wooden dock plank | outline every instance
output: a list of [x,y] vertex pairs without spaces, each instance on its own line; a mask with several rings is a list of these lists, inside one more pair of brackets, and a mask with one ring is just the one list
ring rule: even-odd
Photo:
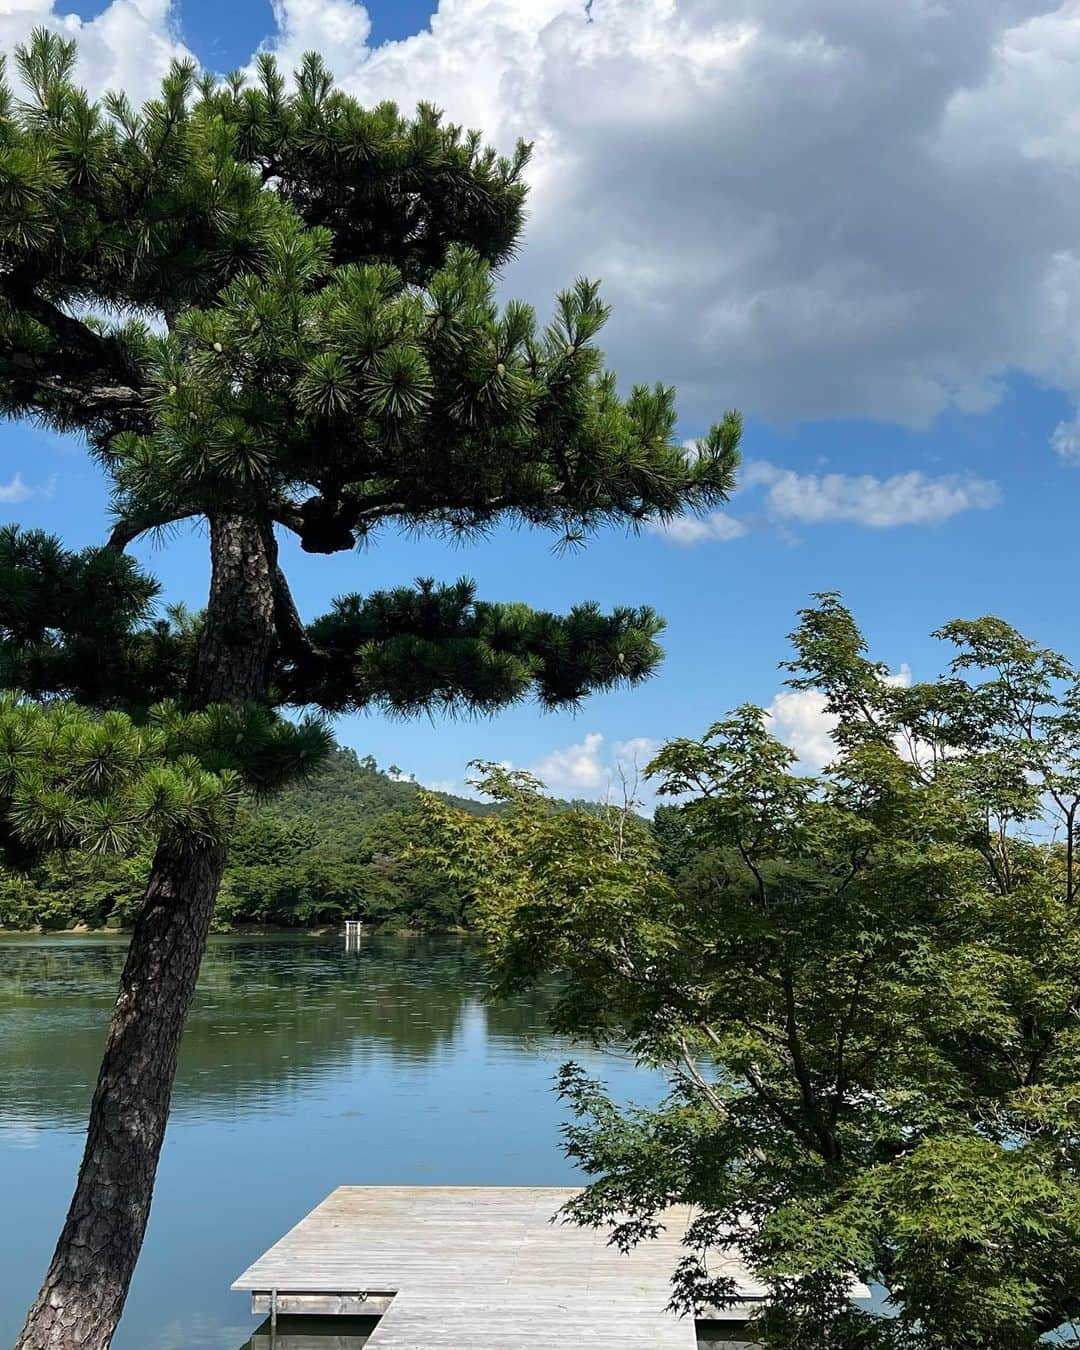
[[556,1305],[537,1306],[533,1300],[474,1298],[466,1305],[448,1306],[402,1292],[379,1323],[368,1344],[370,1350],[527,1350],[563,1350],[567,1347],[587,1347],[591,1350],[696,1350],[696,1335],[693,1321],[642,1310],[631,1297],[610,1304],[589,1299],[559,1300]]
[[[232,1288],[251,1291],[260,1310],[266,1308],[271,1290],[293,1311],[308,1297],[312,1309],[329,1310],[327,1298],[355,1308],[355,1295],[365,1292],[384,1313],[368,1345],[377,1350],[559,1350],[578,1345],[594,1350],[692,1350],[696,1343],[694,1323],[665,1311],[689,1211],[677,1208],[666,1215],[664,1233],[624,1254],[607,1243],[607,1233],[560,1222],[557,1214],[576,1191],[570,1188],[340,1187],[238,1278]],[[748,1299],[758,1298],[764,1291],[742,1271],[740,1282]]]

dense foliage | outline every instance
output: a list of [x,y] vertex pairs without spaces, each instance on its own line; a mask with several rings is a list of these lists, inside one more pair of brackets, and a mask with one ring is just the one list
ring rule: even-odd
[[[486,786],[509,810],[478,820],[428,798],[426,809],[449,873],[475,894],[502,990],[513,993],[561,970],[565,983],[553,1013],[559,1029],[593,1041],[619,1040],[670,1075],[671,1095],[658,1110],[624,1110],[578,1068],[567,1066],[561,1085],[575,1113],[566,1146],[596,1179],[570,1211],[582,1223],[612,1223],[625,1244],[647,1237],[672,1201],[697,1207],[673,1296],[682,1309],[727,1305],[735,1292],[715,1258],[733,1251],[773,1292],[754,1327],[765,1346],[961,1350],[1027,1350],[1080,1315],[1080,907],[1073,847],[1080,796],[1080,683],[1073,665],[994,618],[948,624],[939,634],[955,652],[946,676],[901,688],[867,654],[851,615],[831,596],[803,614],[788,672],[794,688],[821,690],[835,722],[836,760],[819,776],[800,774],[759,708],[741,707],[699,739],[670,742],[650,766],[660,792],[673,798],[652,832],[614,816],[551,813],[530,779],[490,769]],[[888,1302],[878,1311],[848,1299],[858,1280],[883,1288]]]
[[88,877],[105,860],[129,860],[141,850],[151,850],[164,835],[190,842],[225,839],[233,828],[237,804],[243,790],[271,791],[284,777],[298,779],[327,752],[327,732],[317,721],[294,725],[254,708],[236,711],[218,707],[186,714],[173,703],[156,703],[138,723],[117,710],[96,716],[71,703],[55,702],[43,707],[9,692],[0,696],[0,863],[12,868],[13,893],[26,895],[35,865],[48,869],[69,858]]
[[[418,856],[422,823],[418,813],[418,788],[395,771],[381,772],[370,757],[360,759],[350,750],[338,749],[311,776],[262,801],[240,796],[232,829],[229,862],[215,912],[219,929],[247,924],[314,926],[358,918],[370,924],[421,929],[445,929],[469,925],[472,916],[462,894],[443,874]],[[67,848],[24,859],[18,868],[0,868],[0,928],[129,927],[141,903],[152,859],[150,850],[102,853]],[[483,810],[479,804],[447,796],[446,801],[465,809]]]

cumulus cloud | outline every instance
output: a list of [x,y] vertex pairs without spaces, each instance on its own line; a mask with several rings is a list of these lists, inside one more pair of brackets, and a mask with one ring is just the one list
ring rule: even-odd
[[352,62],[363,56],[371,30],[371,21],[365,6],[346,0],[273,0],[273,10],[278,32],[266,45],[267,49],[273,51],[287,71],[294,69],[307,51],[319,51],[332,67],[341,60]]
[[595,0],[587,16],[581,0],[444,0],[429,32],[375,51],[340,52],[335,65],[362,97],[435,98],[457,119],[480,125],[505,147],[519,133],[538,140],[528,245],[509,280],[539,301],[580,270],[602,276],[617,313],[607,344],[627,378],[676,378],[689,416],[702,419],[731,404],[775,418],[862,415],[920,426],[947,408],[982,410],[997,400],[1003,372],[1018,368],[1080,395],[1080,259],[1074,235],[1080,188],[1075,168],[1080,99],[1073,73],[1080,48],[1080,5],[1074,0],[959,0],[946,6],[914,0],[867,6],[864,0]]
[[[649,785],[638,781],[646,766],[660,748],[660,742],[645,736],[610,743],[600,732],[589,732],[577,743],[554,750],[529,766],[553,794],[570,797],[620,800],[623,782],[641,798],[652,801]],[[836,745],[832,737],[837,718],[827,710],[825,694],[819,690],[779,690],[765,709],[771,734],[795,752],[798,771],[817,774],[835,757]],[[891,687],[909,687],[912,682],[912,669],[905,661],[895,671],[884,676],[884,683]],[[901,754],[913,754],[916,749],[900,738],[896,745]]]
[[747,462],[741,478],[742,492],[752,497],[756,489],[764,490],[763,510],[755,516],[734,517],[724,512],[682,517],[649,528],[677,545],[692,546],[711,541],[729,542],[771,525],[845,523],[876,529],[939,524],[964,511],[990,509],[1002,500],[997,483],[974,475],[947,474],[934,477],[916,470],[881,478],[869,474],[849,475],[838,473],[806,474],[760,460]]
[[575,795],[593,794],[606,783],[605,772],[600,759],[604,736],[599,733],[588,733],[582,741],[568,747],[552,751],[534,766],[533,770],[552,791],[569,793]]
[[832,759],[836,748],[831,736],[837,720],[826,708],[826,696],[817,689],[779,692],[766,709],[772,734],[796,753],[799,766],[809,772],[818,772]]
[[614,760],[616,767],[629,778],[641,773],[660,748],[659,743],[648,737],[637,737],[616,742],[614,748]]
[[[685,418],[701,423],[729,405],[772,419],[861,416],[922,426],[948,408],[978,412],[994,405],[1009,371],[1022,371],[1080,400],[1080,174],[1079,0],[890,0],[728,0],[442,0],[428,31],[372,48],[367,10],[349,0],[276,0],[277,36],[268,44],[291,64],[309,44],[321,48],[345,85],[366,101],[431,99],[506,149],[521,134],[537,143],[527,243],[505,284],[547,310],[553,290],[582,272],[600,276],[616,312],[605,341],[623,378],[676,380]],[[83,76],[95,93],[108,84],[148,95],[172,55],[185,52],[166,0],[114,0],[92,21],[59,12],[46,0],[9,0],[0,10],[0,47],[9,48],[42,21],[81,39]],[[1067,422],[1054,438],[1062,456],[1076,461],[1080,433]]]
[[999,503],[1001,495],[997,483],[973,476],[947,475],[932,478],[916,470],[881,479],[871,475],[803,474],[762,461],[753,461],[746,466],[743,481],[747,487],[765,486],[769,513],[776,519],[806,523],[849,522],[872,528],[938,524],[963,511],[991,508]]
[[1062,460],[1068,463],[1080,463],[1080,416],[1057,425],[1051,436],[1051,445]]
[[111,89],[124,90],[136,104],[154,95],[172,59],[192,56],[177,33],[171,0],[112,0],[92,19],[84,19],[49,0],[8,0],[0,5],[0,51],[11,53],[16,45],[26,41],[35,27],[45,26],[79,43],[78,78],[94,96]]
[[638,737],[615,742],[609,747],[602,733],[590,732],[579,742],[564,748],[555,749],[531,766],[531,770],[551,792],[562,796],[602,799],[608,796],[619,798],[624,781],[631,792],[638,786],[637,781],[645,766],[658,749],[657,743],[648,737]]
[[701,516],[681,516],[667,522],[650,524],[649,530],[679,545],[690,546],[709,541],[729,541],[743,537],[752,531],[748,521],[731,516],[724,512],[717,511]]

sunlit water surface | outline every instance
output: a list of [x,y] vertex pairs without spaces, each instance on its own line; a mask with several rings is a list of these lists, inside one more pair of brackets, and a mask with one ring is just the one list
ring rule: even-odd
[[[623,1058],[585,1053],[547,1035],[543,995],[490,1005],[478,953],[467,940],[366,938],[349,953],[340,938],[242,936],[213,939],[187,1031],[147,1239],[114,1350],[240,1350],[256,1328],[243,1296],[228,1292],[233,1277],[339,1184],[415,1184],[566,1185],[581,1180],[559,1149],[559,1129],[567,1114],[552,1090],[553,1074],[570,1055],[604,1074],[620,1098],[652,1101],[657,1084]],[[106,1026],[124,955],[123,939],[88,937],[0,938],[0,1345],[11,1344],[46,1266],[69,1199]],[[309,1324],[296,1347],[363,1346],[365,1329],[339,1326],[321,1339]]]

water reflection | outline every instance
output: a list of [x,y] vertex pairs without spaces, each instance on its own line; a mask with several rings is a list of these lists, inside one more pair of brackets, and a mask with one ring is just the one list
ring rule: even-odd
[[[366,1345],[377,1325],[377,1319],[345,1318],[281,1317],[275,1333],[267,1320],[238,1350],[359,1350]],[[747,1333],[736,1322],[705,1322],[696,1324],[698,1350],[755,1350],[754,1345],[746,1339]]]
[[377,1324],[377,1319],[338,1317],[329,1318],[295,1317],[284,1317],[279,1319],[275,1335],[268,1320],[241,1346],[239,1350],[359,1350],[366,1345]]
[[[366,938],[361,946],[347,951],[341,937],[309,938],[215,938],[208,954],[185,1038],[176,1094],[175,1118],[229,1115],[255,1107],[272,1108],[334,1070],[356,1069],[381,1056],[415,1067],[451,1053],[464,1035],[513,1047],[545,1035],[542,1001],[534,998],[515,1004],[484,1005],[484,975],[476,949],[466,941]],[[0,1059],[3,1069],[0,1127],[28,1130],[43,1126],[83,1129],[102,1048],[104,1027],[116,990],[125,950],[122,939],[23,939],[0,944]]]
[[[187,1032],[147,1241],[113,1350],[235,1350],[253,1335],[247,1300],[227,1288],[234,1277],[338,1184],[568,1185],[580,1179],[558,1148],[565,1112],[552,1093],[553,1076],[569,1049],[546,1033],[544,996],[488,1006],[480,954],[468,941],[366,938],[357,952],[346,952],[341,938],[244,937],[213,940]],[[85,1120],[125,950],[123,939],[0,937],[0,1193],[8,1222],[0,1226],[0,1345],[12,1344],[61,1225],[78,1163]],[[648,1101],[657,1085],[620,1057],[577,1055],[607,1075],[619,1095]]]

